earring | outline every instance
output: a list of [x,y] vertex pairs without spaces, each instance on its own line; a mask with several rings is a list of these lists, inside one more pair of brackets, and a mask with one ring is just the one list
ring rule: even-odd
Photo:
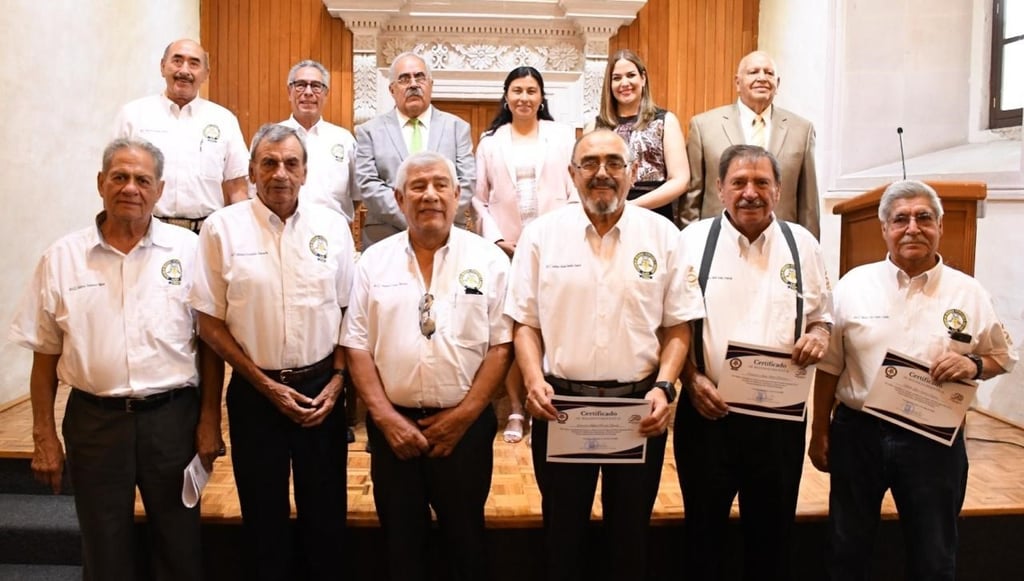
[[539,107],[539,110],[542,111],[545,109],[545,103],[542,102]]
[[502,105],[504,110],[509,110],[508,103],[507,101],[503,101],[503,103]]

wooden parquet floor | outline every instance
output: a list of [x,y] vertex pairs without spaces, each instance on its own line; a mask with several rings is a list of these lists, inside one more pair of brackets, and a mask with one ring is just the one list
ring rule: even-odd
[[[970,472],[963,516],[1010,514],[1024,514],[1024,430],[981,412],[973,411],[968,414],[967,431]],[[500,433],[495,438],[494,472],[491,492],[486,507],[488,526],[496,528],[528,528],[541,526],[540,494],[534,479],[529,447],[523,442],[514,445],[503,442]],[[349,525],[357,527],[377,526],[369,473],[370,455],[365,451],[366,435],[361,424],[357,429],[357,441],[349,447],[348,483]],[[206,522],[241,522],[229,456],[218,461],[202,499],[202,515]],[[32,451],[30,403],[25,400],[0,412],[0,457],[29,458]],[[682,498],[675,472],[675,465],[670,437],[660,489],[653,515],[654,525],[673,525],[682,523]],[[819,520],[827,517],[828,477],[816,470],[806,460],[797,512],[797,520]],[[895,506],[888,494],[883,505],[883,518],[896,518]],[[58,423],[62,417],[66,392],[61,390],[58,403]],[[597,500],[593,509],[594,519],[601,516],[601,504]],[[136,513],[141,518],[145,518],[141,502],[137,500]],[[224,438],[230,447],[225,411]],[[739,513],[734,505],[734,517]]]

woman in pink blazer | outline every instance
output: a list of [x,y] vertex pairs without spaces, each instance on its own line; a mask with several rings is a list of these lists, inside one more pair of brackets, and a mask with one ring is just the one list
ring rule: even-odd
[[[532,67],[517,67],[506,76],[500,111],[479,143],[476,155],[477,180],[472,204],[478,217],[479,233],[485,238],[495,243],[511,257],[523,227],[537,216],[579,200],[568,171],[575,135],[571,127],[554,122],[547,105],[542,75]],[[513,365],[506,380],[511,407],[511,411],[504,435],[506,441],[513,443],[520,441],[524,434],[523,385],[522,378],[518,365]]]

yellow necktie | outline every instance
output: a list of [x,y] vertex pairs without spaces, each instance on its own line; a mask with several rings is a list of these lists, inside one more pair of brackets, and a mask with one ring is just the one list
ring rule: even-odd
[[412,127],[412,134],[410,144],[410,153],[413,154],[420,152],[423,148],[422,139],[421,125],[417,118],[411,118],[408,122]]
[[758,146],[764,148],[766,147],[766,130],[764,118],[760,115],[757,115],[753,122],[753,129],[751,135],[751,145]]

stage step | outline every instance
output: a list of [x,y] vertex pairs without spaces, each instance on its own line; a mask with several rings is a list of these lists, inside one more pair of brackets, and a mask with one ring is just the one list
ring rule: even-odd
[[0,563],[17,564],[79,565],[81,560],[80,547],[80,534],[72,497],[64,495],[20,494],[2,493],[0,497]]
[[82,569],[78,566],[56,565],[1,564],[0,565],[0,579],[7,581],[79,581],[82,577]]

